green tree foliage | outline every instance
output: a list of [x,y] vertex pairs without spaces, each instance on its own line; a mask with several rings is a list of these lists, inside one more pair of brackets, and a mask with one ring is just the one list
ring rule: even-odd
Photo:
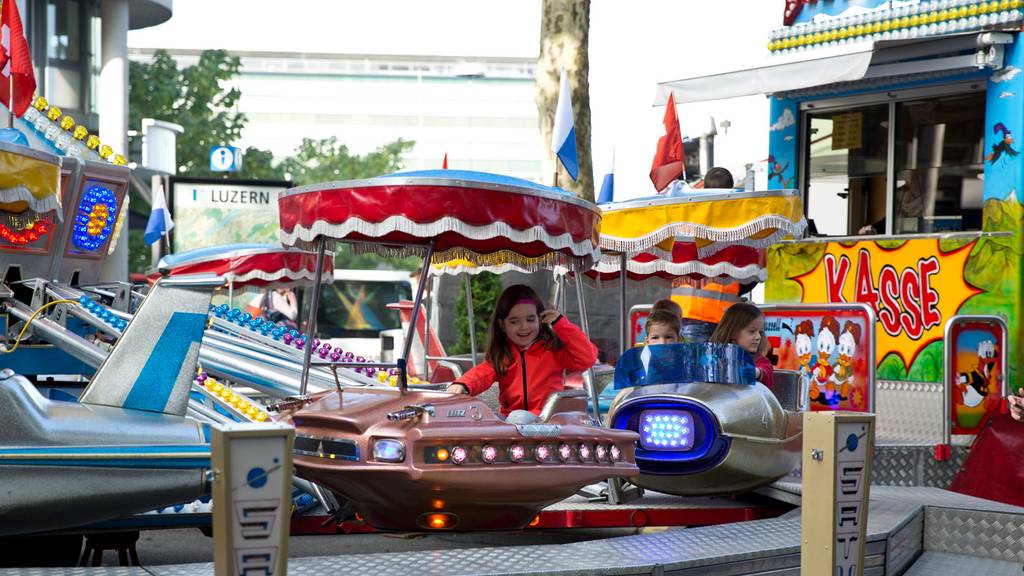
[[[502,291],[502,287],[499,276],[485,272],[472,276],[471,284],[473,299],[474,325],[478,355],[485,351],[489,321],[495,304]],[[456,298],[456,310],[454,321],[457,332],[459,336],[449,352],[453,354],[466,354],[471,352],[466,298],[464,289],[460,289]]]
[[289,174],[298,185],[336,180],[367,178],[393,172],[401,168],[401,155],[412,148],[415,142],[399,139],[365,155],[352,155],[347,146],[339,142],[337,138],[333,136],[322,140],[304,139],[296,149],[295,155],[282,161],[278,168],[283,173]]
[[245,115],[234,111],[241,94],[237,88],[228,87],[228,83],[239,74],[240,59],[222,50],[205,50],[195,65],[179,69],[175,60],[165,50],[157,50],[151,63],[131,62],[129,81],[129,125],[138,130],[142,118],[148,117],[174,122],[184,127],[184,133],[177,138],[177,163],[189,176],[207,176],[212,174],[209,169],[209,151],[211,146],[232,144],[238,140],[246,122]]
[[[242,92],[228,85],[240,71],[240,60],[221,50],[205,50],[195,65],[179,68],[177,63],[165,50],[157,50],[151,62],[130,62],[129,108],[130,126],[139,130],[142,118],[154,118],[183,125],[185,131],[177,140],[177,161],[181,175],[200,177],[213,175],[209,169],[209,148],[215,145],[231,145],[238,141],[247,122],[245,115],[234,111]],[[402,153],[412,149],[414,142],[400,139],[364,155],[353,154],[335,136],[321,140],[303,139],[293,155],[275,164],[272,152],[248,146],[244,152],[242,170],[235,177],[245,179],[284,180],[288,177],[297,185],[326,181],[373,177],[402,169]],[[397,268],[413,270],[418,264],[417,259],[387,260],[375,256],[342,251],[335,260],[338,268]],[[131,270],[141,272],[149,267],[150,249],[142,242],[142,233],[130,235]],[[149,213],[144,202],[134,202],[133,207],[137,215],[144,218]]]

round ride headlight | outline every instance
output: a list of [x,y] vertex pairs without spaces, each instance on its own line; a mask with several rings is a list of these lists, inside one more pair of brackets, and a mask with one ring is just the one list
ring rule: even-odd
[[621,452],[620,448],[616,445],[612,444],[609,449],[609,453],[613,462],[618,462],[621,458]]
[[373,451],[374,460],[381,462],[397,463],[404,462],[405,458],[405,445],[403,441],[395,439],[379,439],[374,442]]
[[498,450],[495,446],[487,444],[489,445],[484,445],[481,452],[483,461],[489,464],[494,462],[497,458]]
[[468,454],[467,449],[461,446],[456,446],[452,448],[450,455],[450,461],[454,464],[461,464],[467,460]]
[[523,460],[526,454],[526,450],[522,445],[515,444],[509,449],[510,457],[511,461],[515,463]]
[[607,450],[605,446],[598,443],[595,448],[595,457],[598,462],[604,462],[607,454]]

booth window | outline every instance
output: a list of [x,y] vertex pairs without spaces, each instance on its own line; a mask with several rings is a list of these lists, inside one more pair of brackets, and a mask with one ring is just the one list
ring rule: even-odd
[[[883,234],[889,228],[893,234],[904,234],[980,230],[983,185],[985,92],[979,91],[805,114],[805,178],[808,218],[813,220],[819,235]],[[892,193],[890,224],[887,198]]]
[[893,233],[899,234],[970,230],[980,230],[983,186],[985,92],[897,103],[897,132],[895,140],[894,203]]
[[889,111],[889,105],[883,104],[851,110],[808,114],[807,142],[809,147],[806,177],[807,186],[808,218],[815,222],[818,233],[826,235],[846,235],[855,233],[864,226],[885,218]]

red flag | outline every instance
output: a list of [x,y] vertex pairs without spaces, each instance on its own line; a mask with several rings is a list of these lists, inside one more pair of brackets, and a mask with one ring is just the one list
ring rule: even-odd
[[674,180],[685,173],[683,148],[681,134],[674,101],[674,95],[670,93],[666,111],[663,122],[667,133],[659,139],[650,175],[655,187],[659,192],[663,190]]
[[[4,0],[0,12],[0,101],[20,117],[30,105],[36,86],[29,47],[25,36],[15,0]],[[11,78],[13,78],[13,106],[10,102],[11,97]]]
[[442,169],[448,169],[448,155],[449,154],[445,153],[443,161]]

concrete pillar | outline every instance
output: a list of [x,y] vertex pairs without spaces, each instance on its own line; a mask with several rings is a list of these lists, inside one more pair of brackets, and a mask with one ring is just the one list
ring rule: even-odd
[[[112,147],[116,153],[127,155],[128,92],[128,72],[127,35],[129,27],[129,0],[102,0],[101,7],[102,30],[101,47],[102,62],[99,92],[99,135],[103,143]],[[105,259],[101,271],[101,281],[128,281],[128,227],[126,221],[114,252]]]

